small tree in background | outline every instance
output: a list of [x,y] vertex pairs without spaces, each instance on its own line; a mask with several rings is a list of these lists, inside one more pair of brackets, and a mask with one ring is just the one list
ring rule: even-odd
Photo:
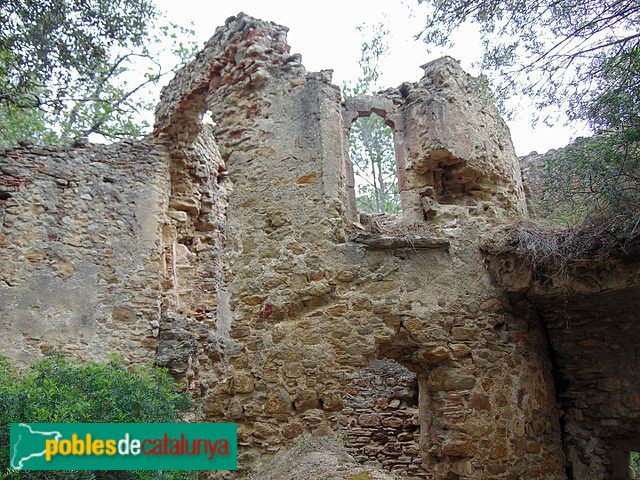
[[[194,50],[192,42],[183,40],[194,32],[172,24],[162,25],[159,21],[159,14],[152,0],[126,0],[115,2],[108,0],[79,1],[75,0],[7,0],[0,3],[0,134],[0,142],[11,146],[22,140],[50,143],[60,143],[76,137],[96,134],[110,140],[139,136],[147,125],[141,113],[151,111],[153,104],[149,97],[149,88],[191,56]],[[172,67],[163,66],[165,62],[173,63]]]
[[0,478],[11,479],[48,480],[110,480],[195,479],[193,472],[169,472],[97,471],[93,472],[49,471],[9,471],[9,423],[63,423],[67,422],[90,423],[170,422],[179,421],[180,415],[191,406],[189,394],[177,392],[175,382],[166,371],[152,366],[139,366],[127,368],[123,362],[115,359],[108,362],[80,362],[57,356],[53,356],[35,362],[27,369],[19,371],[12,368],[6,359],[0,357]]
[[[355,120],[351,127],[349,142],[349,155],[354,167],[354,173],[356,177],[356,201],[358,209],[365,213],[396,213],[400,211],[400,205],[393,133],[380,116],[374,114]],[[379,63],[388,50],[386,39],[388,32],[381,23],[371,28],[371,38],[362,44],[359,65],[362,72],[354,85],[343,85],[343,95],[348,96],[370,94],[379,87]],[[359,30],[364,33],[365,28],[360,25]]]
[[350,157],[354,165],[355,174],[360,178],[356,200],[358,209],[365,213],[398,213],[400,208],[397,173],[393,140],[393,133],[380,116],[373,114],[369,116],[357,119],[352,126],[350,138]]

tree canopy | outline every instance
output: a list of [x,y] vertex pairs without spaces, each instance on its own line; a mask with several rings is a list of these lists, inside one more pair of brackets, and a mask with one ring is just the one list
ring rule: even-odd
[[152,107],[143,94],[144,89],[170,70],[162,68],[159,58],[162,49],[171,48],[181,61],[193,51],[192,47],[179,41],[189,31],[174,25],[160,25],[159,13],[151,0],[123,0],[115,2],[106,0],[6,0],[0,3],[0,122],[0,142],[12,144],[21,139],[54,142],[94,133],[110,139],[139,135],[145,125],[138,113]]
[[588,123],[594,134],[592,138],[575,143],[547,163],[549,200],[556,200],[556,212],[571,210],[572,215],[559,215],[581,225],[604,225],[607,229],[630,238],[640,234],[640,154],[638,147],[640,136],[640,3],[636,0],[535,0],[531,2],[516,0],[417,0],[430,6],[425,27],[419,36],[428,44],[446,45],[453,31],[471,22],[479,25],[484,48],[482,66],[501,99],[512,92],[530,95],[541,110],[551,107],[565,111],[570,121],[582,120]]
[[[478,24],[485,52],[481,65],[503,94],[514,90],[533,95],[540,106],[564,104],[578,107],[580,96],[593,90],[593,80],[603,74],[605,58],[612,58],[636,48],[640,39],[640,4],[635,0],[535,0],[529,3],[518,0],[417,0],[431,6],[431,14],[427,17],[426,26],[419,36],[426,44],[447,45],[453,31],[471,22]],[[585,114],[579,109],[570,112],[577,116]]]

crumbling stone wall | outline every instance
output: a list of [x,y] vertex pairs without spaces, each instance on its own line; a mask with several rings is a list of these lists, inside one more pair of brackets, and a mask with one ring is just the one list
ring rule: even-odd
[[153,138],[110,145],[92,145],[82,141],[63,147],[26,146],[4,152],[0,160],[0,211],[2,226],[0,245],[4,261],[0,287],[0,322],[5,333],[0,340],[3,354],[25,363],[53,350],[70,353],[81,357],[103,358],[114,352],[133,362],[153,361],[170,368],[176,376],[188,378],[194,391],[201,387],[195,380],[202,365],[220,361],[217,308],[222,271],[220,252],[226,204],[224,167],[208,130],[209,143],[200,138],[191,143],[173,144]]
[[153,359],[158,321],[159,298],[162,294],[158,279],[160,228],[158,218],[162,213],[168,187],[162,151],[149,141],[100,146],[78,142],[65,148],[25,146],[3,153],[0,164],[0,219],[2,226],[0,241],[3,263],[0,273],[0,323],[3,333],[0,338],[1,352],[25,364],[53,348],[86,357],[103,357],[111,351],[119,352],[132,362]]
[[163,256],[160,266],[164,292],[156,351],[156,363],[169,368],[176,377],[185,379],[190,389],[197,396],[202,395],[210,381],[215,381],[219,372],[216,366],[221,361],[221,342],[228,334],[228,300],[223,286],[224,268],[221,256],[228,193],[231,187],[224,165],[214,141],[210,127],[203,125],[197,133],[189,137],[175,137],[169,134],[158,134],[158,140],[165,146],[170,180],[170,192],[162,229]]
[[[633,241],[622,241],[616,245],[614,236],[608,233],[594,234],[587,229],[563,236],[539,230],[518,235],[517,229],[503,241],[488,247],[488,263],[496,278],[511,295],[533,305],[545,326],[550,346],[559,404],[562,410],[561,423],[569,478],[602,479],[629,479],[629,451],[640,450],[639,404],[640,384],[637,365],[638,351],[635,339],[636,322],[640,296],[640,245]],[[529,204],[538,217],[556,208],[559,200],[547,187],[548,173],[542,168],[557,156],[588,139],[577,139],[572,145],[542,154],[532,153],[520,159]],[[551,246],[556,242],[567,252],[579,250],[570,246],[571,234],[575,244],[581,245],[579,258],[556,258],[551,260],[543,255],[534,255],[524,246],[534,243],[553,253]],[[528,234],[529,241],[521,241]]]
[[[374,113],[379,114],[393,131],[402,209],[405,220],[434,221],[441,224],[457,216],[461,208],[471,215],[486,217],[526,216],[524,191],[518,163],[514,161],[515,156],[508,129],[491,100],[489,92],[478,80],[463,72],[456,61],[449,56],[421,66],[426,74],[417,84],[405,83],[396,89],[389,89],[376,96],[366,95],[346,99],[343,112],[346,137],[354,119]],[[353,168],[347,159],[347,186],[349,194],[349,212],[355,212],[355,198]],[[487,136],[487,124],[492,133]]]
[[559,397],[563,411],[564,446],[573,478],[599,478],[628,479],[629,451],[640,449],[640,374],[637,368],[638,349],[636,335],[640,291],[637,287],[632,290],[610,292],[589,296],[571,296],[560,299],[539,300],[541,314],[546,323],[555,363]]
[[566,454],[568,479],[628,479],[629,451],[640,449],[640,402],[640,380],[637,367],[638,348],[635,339],[636,322],[640,299],[640,262],[626,251],[603,259],[598,256],[567,262],[561,269],[555,264],[534,267],[526,251],[506,247],[504,241],[497,243],[488,242],[488,264],[495,277],[522,308],[533,308],[546,330],[549,343],[558,401],[562,411],[561,424],[564,450]]
[[[230,19],[199,55],[166,89],[158,109],[157,131],[187,136],[197,129],[199,113],[207,109],[215,123],[214,134],[234,188],[229,197],[223,254],[226,271],[224,281],[232,317],[225,353],[225,372],[205,391],[203,412],[209,418],[238,421],[242,464],[247,465],[263,453],[278,450],[301,432],[335,428],[336,413],[343,409],[345,386],[353,374],[377,357],[395,358],[418,374],[421,430],[421,466],[435,478],[507,478],[516,474],[533,478],[560,478],[563,467],[553,389],[543,337],[538,322],[513,310],[486,270],[476,242],[491,216],[514,217],[525,211],[516,162],[501,120],[487,108],[482,122],[459,115],[455,129],[439,132],[433,143],[450,150],[466,175],[455,197],[437,197],[447,208],[447,222],[426,222],[421,192],[405,220],[415,222],[413,238],[393,234],[382,238],[362,232],[351,242],[353,211],[349,206],[345,111],[337,87],[331,85],[329,72],[307,74],[285,42],[285,28],[241,15]],[[405,139],[412,163],[404,166],[404,175],[425,175],[413,167],[435,149],[427,140],[430,127],[418,115],[420,98],[427,100],[437,94],[440,104],[483,105],[454,61],[446,60],[427,68],[431,75],[453,76],[433,90],[431,79],[405,88],[409,95],[392,98]],[[474,155],[482,146],[469,140],[466,151],[452,149],[461,131],[500,140],[503,153]],[[477,201],[478,184],[493,179],[483,202],[496,197],[491,212]],[[439,192],[435,176],[420,184]]]
[[[122,276],[114,286],[98,274],[94,289],[99,300],[84,307],[99,320],[128,299],[129,322],[104,324],[90,342],[70,349],[85,355],[98,355],[111,349],[131,354],[132,361],[153,357],[170,368],[202,400],[196,419],[238,422],[241,477],[264,455],[288,447],[299,433],[339,431],[349,380],[377,358],[395,359],[417,375],[420,442],[411,462],[433,479],[564,478],[564,461],[549,357],[540,320],[533,310],[516,307],[486,269],[479,243],[483,234],[493,231],[495,220],[517,219],[526,212],[519,173],[508,133],[494,108],[451,58],[427,64],[425,79],[376,96],[371,102],[383,105],[385,120],[394,124],[404,214],[388,231],[375,233],[357,225],[350,189],[346,136],[353,101],[343,102],[338,88],[331,84],[330,72],[306,73],[298,55],[290,55],[285,28],[241,14],[230,19],[163,91],[157,110],[154,136],[141,142],[103,147],[87,146],[82,159],[63,151],[58,158],[82,188],[71,190],[68,199],[69,221],[61,211],[48,221],[59,222],[62,235],[77,231],[83,237],[75,254],[94,269],[111,267],[145,277]],[[21,316],[25,308],[32,316],[36,309],[25,301],[30,295],[55,312],[49,324],[62,324],[86,295],[76,288],[53,306],[44,288],[34,288],[29,282],[51,266],[49,261],[34,269],[29,259],[34,244],[50,258],[58,245],[40,233],[38,220],[22,219],[15,208],[3,226],[2,254],[11,254],[17,265],[2,292],[13,300],[4,317],[16,348],[35,354],[39,345],[31,340]],[[109,158],[107,170],[122,171],[113,186],[130,206],[119,211],[106,201],[95,207],[73,207],[103,174],[97,153]],[[47,176],[5,202],[34,209],[56,181]],[[99,237],[83,245],[87,233],[94,230],[122,247],[105,260]],[[11,150],[2,159],[3,168],[27,154]],[[131,219],[131,205],[151,205],[142,213]],[[33,176],[26,160],[24,170],[11,174],[20,178]],[[201,122],[207,111],[213,120],[213,128]],[[374,107],[365,105],[356,116]]]

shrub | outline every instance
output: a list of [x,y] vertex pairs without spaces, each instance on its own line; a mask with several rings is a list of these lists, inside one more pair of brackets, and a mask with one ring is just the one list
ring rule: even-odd
[[[640,474],[640,452],[636,451],[631,451],[630,454],[630,468],[635,472],[636,476]],[[633,478],[635,477],[631,477],[629,478]]]
[[120,471],[104,472],[9,471],[9,423],[30,422],[54,423],[75,422],[81,423],[105,422],[170,422],[178,420],[181,413],[187,410],[191,403],[187,394],[177,392],[175,383],[167,372],[152,366],[127,367],[124,362],[115,358],[107,362],[81,362],[56,355],[39,360],[24,370],[15,370],[5,358],[0,357],[0,479],[59,480],[91,480],[112,479],[116,480],[187,479],[196,478],[193,472]]

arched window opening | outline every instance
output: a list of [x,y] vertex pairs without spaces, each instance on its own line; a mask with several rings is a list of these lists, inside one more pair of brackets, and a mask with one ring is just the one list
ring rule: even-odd
[[352,163],[355,183],[356,203],[359,212],[367,214],[388,213],[394,214],[401,212],[396,155],[392,130],[379,115],[372,113],[370,115],[358,118],[352,123],[349,138],[349,156]]

